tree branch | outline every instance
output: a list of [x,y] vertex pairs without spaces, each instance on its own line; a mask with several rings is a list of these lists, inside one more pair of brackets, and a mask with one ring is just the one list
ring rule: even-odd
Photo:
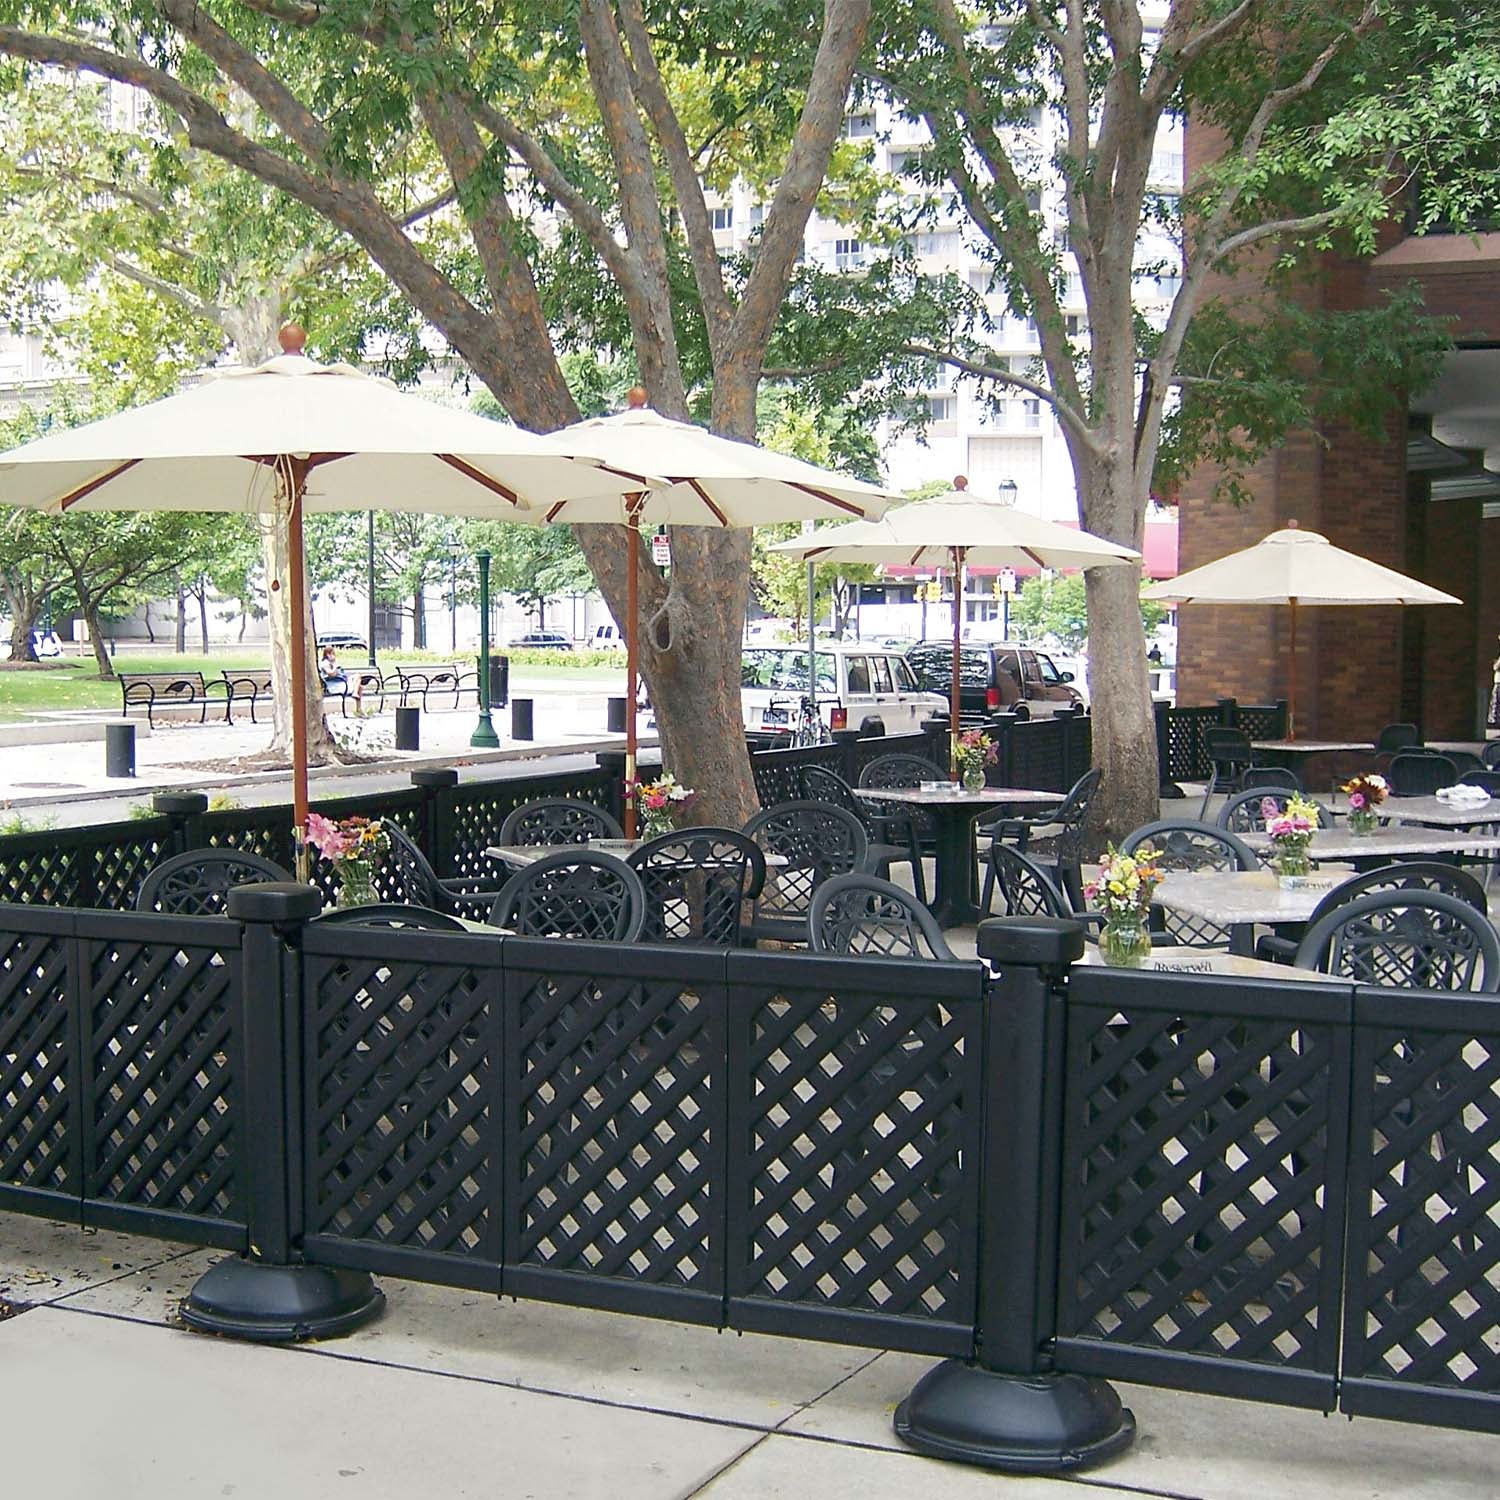
[[134,282],[166,300],[219,327],[223,327],[223,309],[219,305],[195,296],[183,288],[173,284],[118,255],[106,254],[102,262],[119,275]]

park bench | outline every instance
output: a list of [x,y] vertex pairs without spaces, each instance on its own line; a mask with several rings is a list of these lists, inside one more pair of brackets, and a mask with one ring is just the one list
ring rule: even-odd
[[372,707],[377,711],[383,710],[386,695],[398,696],[404,705],[404,685],[397,672],[382,674],[379,668],[367,666],[343,668],[347,681],[343,683],[324,683],[325,700],[338,700],[342,717],[348,717],[349,707],[356,699],[366,707]]
[[209,706],[224,707],[225,721],[229,723],[229,686],[223,681],[206,682],[200,671],[168,673],[118,673],[122,694],[122,714],[127,715],[132,707],[145,706],[149,725],[154,727],[156,711],[164,709],[199,708],[200,723],[205,723]]
[[479,694],[479,676],[477,667],[465,668],[456,664],[420,665],[398,665],[396,669],[400,679],[403,706],[408,706],[412,697],[419,698],[422,709],[450,706],[446,700],[451,694],[453,708],[459,708],[462,695],[471,694],[477,706]]
[[249,702],[252,723],[258,722],[257,710],[259,706],[272,704],[271,673],[269,669],[225,670],[222,675],[228,690],[228,703],[226,714],[231,723],[233,705],[237,702]]

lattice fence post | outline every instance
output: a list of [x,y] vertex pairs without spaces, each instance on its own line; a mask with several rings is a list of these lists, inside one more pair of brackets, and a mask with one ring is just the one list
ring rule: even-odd
[[335,1336],[363,1325],[382,1312],[386,1300],[367,1272],[307,1265],[302,1259],[301,1127],[303,1098],[300,928],[322,908],[319,892],[304,884],[280,882],[241,886],[228,894],[227,915],[243,924],[241,993],[245,1084],[244,1170],[250,1254],[222,1259],[198,1279],[180,1308],[184,1322],[195,1330],[265,1342],[282,1342]]
[[624,786],[626,758],[623,752],[605,751],[596,754],[596,764],[605,775],[607,792],[603,806],[616,821],[623,824],[625,808]]
[[1055,1332],[1062,1080],[1066,970],[1083,951],[1083,927],[1075,921],[1015,917],[980,923],[977,951],[1000,972],[987,995],[982,1074],[985,1097],[984,1143],[977,1169],[980,1183],[976,1360],[948,1360],[924,1374],[895,1412],[896,1434],[919,1452],[1011,1472],[1050,1473],[1084,1468],[1119,1454],[1134,1441],[1135,1419],[1106,1381],[1055,1371],[1047,1351]]
[[458,772],[450,767],[413,770],[409,779],[422,795],[417,838],[419,846],[435,870],[445,876],[454,870],[454,825],[452,789],[458,784]]
[[203,846],[206,841],[200,821],[208,809],[208,799],[204,794],[193,792],[158,792],[151,797],[153,810],[169,818],[171,829],[171,854],[180,854]]
[[1237,699],[1230,697],[1222,697],[1217,700],[1218,720],[1219,724],[1224,727],[1238,727],[1238,704]]
[[831,731],[831,738],[839,753],[838,774],[852,786],[857,785],[860,767],[859,742],[862,737],[862,731],[856,727]]

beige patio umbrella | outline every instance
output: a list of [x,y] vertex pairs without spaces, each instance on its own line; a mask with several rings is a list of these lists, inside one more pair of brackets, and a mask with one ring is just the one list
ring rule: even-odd
[[1300,529],[1294,519],[1283,529],[1271,533],[1256,544],[1144,589],[1143,598],[1169,603],[1282,604],[1290,607],[1290,648],[1287,738],[1295,738],[1297,614],[1301,606],[1418,605],[1460,604],[1461,600],[1359,555],[1334,546],[1321,533]]
[[553,439],[428,402],[345,365],[321,365],[304,356],[305,331],[291,324],[281,332],[282,354],[258,366],[209,371],[202,382],[173,396],[72,429],[56,432],[0,456],[0,504],[64,513],[74,510],[236,511],[269,515],[287,527],[292,638],[293,797],[300,877],[306,875],[307,758],[305,579],[302,522],[303,512],[384,509],[509,519],[540,525],[546,505],[600,491],[637,492],[650,481],[638,474],[616,475],[596,460],[575,458]]
[[[629,532],[626,615],[626,784],[636,780],[636,701],[638,674],[638,571],[641,526],[670,524],[725,528],[746,528],[805,519],[879,517],[895,495],[878,487],[747,442],[714,434],[696,425],[664,417],[647,406],[647,392],[637,386],[629,392],[627,410],[611,416],[581,421],[552,435],[572,453],[594,457],[617,470],[662,476],[663,486],[620,496],[596,495],[556,500],[544,513],[548,521],[579,524],[600,523],[624,524]],[[636,812],[633,796],[626,802],[626,834],[634,837]]]
[[778,544],[773,550],[788,552],[814,562],[874,562],[913,567],[951,567],[955,580],[950,707],[950,742],[953,773],[956,779],[959,725],[962,612],[960,602],[962,569],[968,564],[1004,567],[1033,566],[1061,570],[1123,565],[1141,559],[1137,551],[1019,510],[1001,501],[984,499],[968,491],[965,477],[958,476],[951,491],[893,509],[879,521],[851,523]]

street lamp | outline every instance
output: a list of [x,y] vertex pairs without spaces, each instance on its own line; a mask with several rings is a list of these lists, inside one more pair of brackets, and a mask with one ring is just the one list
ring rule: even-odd
[[457,650],[457,563],[460,549],[459,543],[450,543],[448,550],[450,566],[450,649],[456,658]]
[[1013,479],[1005,478],[998,486],[998,494],[1000,503],[1009,506],[1013,506],[1017,499],[1019,491],[1016,483]]
[[367,514],[367,648],[370,668],[376,667],[376,565],[375,512],[371,509]]
[[489,574],[491,555],[487,549],[478,549],[475,554],[478,570],[480,643],[479,658],[479,710],[478,721],[470,739],[471,748],[498,748],[499,740],[491,718],[490,685],[490,619]]

